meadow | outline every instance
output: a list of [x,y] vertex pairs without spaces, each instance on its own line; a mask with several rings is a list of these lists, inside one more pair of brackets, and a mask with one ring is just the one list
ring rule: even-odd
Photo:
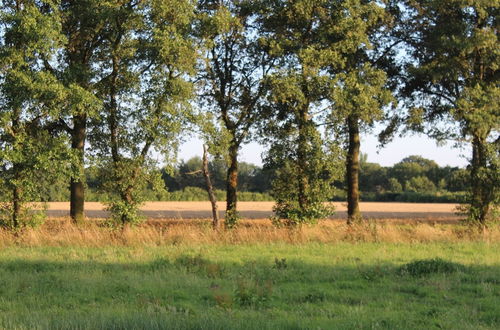
[[332,220],[294,230],[272,227],[268,220],[244,220],[237,229],[229,231],[212,231],[208,220],[151,220],[140,226],[122,230],[111,227],[105,220],[94,220],[80,226],[73,225],[66,219],[54,219],[35,229],[26,229],[18,232],[0,231],[0,328],[11,329],[332,329],[496,329],[500,327],[500,229],[497,225],[480,234],[461,224],[392,222],[377,220],[350,227],[339,221]]

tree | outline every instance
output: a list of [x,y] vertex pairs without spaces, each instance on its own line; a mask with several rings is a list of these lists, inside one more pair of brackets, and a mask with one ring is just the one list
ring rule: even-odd
[[199,37],[203,44],[203,62],[199,74],[198,81],[200,108],[210,113],[205,114],[202,126],[203,134],[212,151],[227,157],[228,165],[226,180],[226,210],[225,225],[229,228],[235,226],[239,217],[237,211],[238,171],[239,171],[238,153],[241,146],[248,141],[251,136],[251,132],[257,121],[258,108],[264,94],[263,80],[273,65],[264,54],[258,50],[258,34],[253,27],[254,11],[250,1],[235,1],[209,0],[199,2]]
[[0,67],[0,190],[2,196],[8,196],[5,204],[0,205],[0,221],[9,226],[17,228],[44,216],[44,212],[30,213],[27,203],[41,200],[42,185],[56,181],[58,177],[69,175],[68,165],[72,158],[65,145],[65,137],[53,132],[52,122],[56,121],[61,111],[61,104],[65,104],[69,98],[68,91],[61,85],[53,74],[44,67],[43,61],[54,59],[57,55],[56,51],[65,40],[60,32],[61,28],[56,5],[54,1],[3,1],[1,11],[0,22],[2,26],[1,34]]
[[144,192],[147,188],[162,189],[162,181],[151,151],[155,150],[163,155],[167,163],[175,157],[180,135],[186,123],[191,117],[191,108],[189,102],[192,95],[192,84],[186,80],[193,72],[196,59],[194,47],[190,35],[194,11],[191,0],[173,0],[169,1],[152,0],[148,1],[127,1],[123,3],[108,3],[109,17],[103,46],[100,52],[100,71],[107,73],[98,86],[100,95],[104,102],[100,125],[93,125],[92,142],[97,160],[104,174],[103,187],[110,197],[109,208],[117,220],[123,225],[138,221],[137,209],[144,199]]
[[436,186],[434,184],[430,179],[425,176],[419,176],[417,177],[413,177],[409,180],[405,182],[405,191],[421,193],[426,193],[433,192],[436,190]]
[[261,43],[269,55],[276,60],[278,69],[266,80],[269,87],[266,124],[263,128],[270,146],[266,156],[266,166],[275,170],[272,193],[275,200],[276,223],[290,225],[312,222],[329,215],[334,211],[323,203],[333,196],[332,182],[339,174],[338,165],[342,155],[337,144],[322,137],[318,127],[323,120],[324,104],[333,81],[325,71],[325,62],[336,61],[336,54],[321,43],[322,19],[335,12],[331,10],[329,1],[270,1],[260,2],[259,23],[261,27]]
[[96,86],[102,78],[102,72],[96,69],[99,61],[98,55],[103,45],[106,23],[108,19],[110,1],[94,0],[82,0],[78,1],[66,0],[57,1],[62,28],[62,32],[66,38],[59,51],[62,56],[56,61],[50,61],[44,57],[43,62],[45,67],[56,75],[69,91],[70,98],[58,120],[59,128],[63,129],[70,136],[72,149],[79,160],[73,164],[75,175],[72,176],[70,184],[70,216],[74,222],[80,222],[84,220],[85,187],[85,156],[89,119],[96,117],[102,105],[96,94]]
[[498,37],[500,5],[497,1],[424,0],[405,1],[407,24],[412,27],[407,35],[406,39],[411,56],[407,69],[407,81],[404,91],[411,106],[408,122],[413,129],[424,131],[438,139],[451,138],[461,141],[468,141],[472,146],[472,157],[470,161],[471,187],[467,212],[470,221],[484,227],[499,199],[500,176],[499,163],[500,140],[498,136],[500,119],[500,91],[499,82],[500,44]]
[[322,41],[324,45],[335,52],[337,56],[337,61],[330,61],[325,65],[334,82],[329,98],[332,104],[330,118],[334,131],[340,127],[340,132],[347,140],[346,170],[348,213],[348,224],[361,217],[359,207],[360,137],[360,131],[369,129],[377,121],[385,119],[384,108],[394,101],[388,85],[387,73],[383,70],[392,64],[390,60],[394,55],[393,47],[397,45],[388,41],[386,35],[390,28],[391,18],[388,11],[377,1],[362,1],[339,1],[332,5],[334,9],[333,15],[328,16],[323,23],[323,30]]
[[390,177],[388,181],[388,190],[393,193],[399,193],[403,191],[403,189],[401,183],[395,178]]
[[377,192],[381,191],[387,182],[387,168],[383,167],[376,163],[364,162],[360,162],[360,171],[359,175],[360,189],[362,191],[368,191]]

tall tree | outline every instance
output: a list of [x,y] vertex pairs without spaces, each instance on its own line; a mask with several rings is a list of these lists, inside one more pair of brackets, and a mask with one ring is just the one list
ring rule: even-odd
[[76,167],[79,175],[71,179],[70,186],[70,215],[74,222],[81,222],[84,218],[85,186],[84,179],[85,150],[87,134],[87,126],[89,117],[95,116],[96,112],[99,108],[99,102],[95,97],[95,90],[92,86],[96,76],[94,64],[96,54],[102,41],[102,29],[107,19],[105,12],[106,5],[105,1],[88,0],[80,1],[63,0],[61,4],[64,17],[64,29],[68,42],[64,50],[66,67],[64,77],[66,84],[73,87],[76,100],[68,110],[72,118],[68,130],[71,136],[71,147],[77,154],[79,160]]
[[57,50],[64,41],[61,31],[61,26],[55,1],[18,1],[2,1],[0,21],[1,26],[0,81],[0,191],[3,196],[8,196],[8,202],[0,207],[0,218],[5,224],[15,227],[19,227],[34,219],[45,216],[43,212],[29,214],[27,202],[41,201],[41,185],[51,183],[59,176],[68,175],[67,166],[71,157],[65,145],[65,137],[53,134],[52,123],[57,120],[61,111],[61,104],[66,104],[69,93],[53,74],[41,63],[55,59]]
[[58,129],[64,131],[69,135],[71,147],[78,161],[73,164],[73,175],[70,180],[70,216],[74,222],[81,222],[84,218],[85,186],[84,173],[86,143],[89,118],[95,117],[101,106],[101,102],[96,95],[95,85],[101,79],[102,73],[96,69],[97,54],[102,44],[107,18],[108,1],[94,0],[82,0],[78,1],[66,0],[54,1],[55,10],[61,25],[61,32],[65,37],[64,42],[59,45],[58,57],[50,59],[45,56],[41,57],[41,62],[47,70],[55,75],[68,91],[68,97],[63,109],[56,121],[58,125],[52,125]]
[[[264,93],[263,77],[267,75],[272,65],[264,53],[259,51],[257,42],[258,38],[257,32],[252,24],[255,18],[252,2],[243,0],[234,1],[214,0],[199,1],[200,35],[203,45],[203,61],[199,76],[200,108],[209,112],[215,120],[215,127],[204,124],[204,134],[207,140],[212,146],[211,150],[220,150],[228,160],[228,165],[226,181],[226,209],[225,226],[232,227],[237,223],[238,158],[239,148],[251,138],[251,130],[255,126],[258,113],[258,107]],[[221,145],[216,148],[216,144],[223,145],[227,150],[221,150]]]
[[407,83],[404,91],[412,107],[410,112],[409,121],[412,128],[426,132],[439,139],[449,138],[469,142],[472,147],[472,156],[470,161],[471,187],[468,214],[470,220],[484,227],[492,214],[492,210],[499,201],[500,174],[499,165],[500,141],[499,137],[500,119],[500,91],[499,82],[500,44],[499,40],[500,16],[500,1],[424,0],[405,1],[406,24],[411,27],[406,40],[412,57],[407,69]]
[[196,57],[195,51],[190,36],[194,10],[193,3],[188,0],[178,0],[164,1],[159,0],[139,1],[129,1],[108,3],[110,13],[103,46],[100,52],[100,71],[107,73],[98,86],[104,104],[104,108],[100,118],[104,124],[93,125],[92,143],[100,166],[104,173],[103,188],[111,198],[109,207],[116,219],[125,225],[138,220],[137,210],[143,199],[143,194],[148,185],[158,189],[161,185],[160,172],[157,168],[152,152],[156,151],[164,156],[167,162],[174,158],[184,125],[190,117],[191,84],[187,80],[188,75],[193,73]]
[[320,16],[318,27],[320,33],[318,42],[319,46],[330,51],[335,57],[326,57],[323,64],[333,81],[330,94],[328,98],[331,103],[331,111],[328,119],[329,125],[333,132],[340,133],[340,137],[346,139],[347,150],[345,162],[347,185],[348,224],[361,217],[359,206],[359,178],[360,164],[359,160],[361,147],[360,132],[371,128],[375,122],[385,119],[384,109],[392,100],[391,94],[387,86],[387,75],[384,70],[392,64],[390,60],[394,55],[394,48],[398,43],[391,43],[386,36],[390,27],[391,17],[379,1],[361,0],[350,0],[348,1],[331,1],[324,5],[328,10],[328,14]]
[[261,2],[259,21],[261,25],[261,43],[271,57],[276,58],[279,67],[267,81],[269,88],[267,124],[264,129],[271,145],[266,158],[267,166],[276,168],[276,178],[273,185],[273,195],[276,200],[276,222],[291,225],[316,221],[331,214],[332,209],[324,204],[333,194],[332,180],[341,172],[338,167],[341,156],[336,144],[322,138],[317,126],[324,121],[325,106],[333,81],[326,71],[325,62],[338,61],[336,51],[324,46],[321,42],[322,19],[333,14],[330,1],[317,0],[313,1],[286,1],[270,0]]

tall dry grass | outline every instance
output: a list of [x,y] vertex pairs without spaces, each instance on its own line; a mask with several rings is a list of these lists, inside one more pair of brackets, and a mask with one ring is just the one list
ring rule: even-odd
[[81,246],[90,247],[113,246],[147,246],[205,244],[258,244],[281,243],[302,244],[306,243],[371,242],[407,243],[416,242],[450,242],[473,241],[500,242],[500,226],[496,225],[483,232],[478,232],[460,224],[404,223],[392,223],[388,221],[370,221],[349,227],[345,223],[336,221],[325,221],[313,226],[305,226],[294,229],[272,227],[270,220],[243,220],[237,229],[212,231],[208,220],[170,220],[152,221],[136,227],[120,229],[107,226],[104,222],[92,221],[76,226],[66,219],[48,221],[37,229],[28,228],[15,232],[0,228],[0,247],[15,246]]

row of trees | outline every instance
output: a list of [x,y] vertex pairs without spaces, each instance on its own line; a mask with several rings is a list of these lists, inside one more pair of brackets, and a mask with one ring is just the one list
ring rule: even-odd
[[459,0],[260,0],[252,1],[198,0],[5,0],[1,2],[0,101],[0,187],[2,196],[9,196],[1,211],[15,228],[25,216],[26,202],[40,200],[44,188],[64,176],[70,180],[71,218],[76,222],[84,220],[85,166],[99,168],[100,189],[109,195],[109,208],[122,225],[136,221],[138,208],[147,189],[163,189],[157,155],[171,165],[184,132],[195,126],[213,154],[226,160],[226,227],[237,224],[238,154],[241,145],[256,139],[267,146],[265,166],[276,169],[272,186],[277,223],[295,225],[327,216],[333,211],[323,203],[335,192],[332,182],[347,179],[348,223],[359,219],[360,131],[369,130],[378,121],[387,123],[380,135],[382,144],[390,139],[398,129],[424,132],[436,138],[471,144],[469,219],[484,225],[498,202],[499,172],[499,67],[500,45],[498,38],[500,4],[496,1],[474,2]]
[[[434,161],[418,156],[408,156],[392,166],[384,166],[368,161],[366,154],[360,154],[359,188],[362,200],[367,201],[453,202],[461,202],[466,192],[470,187],[470,170],[463,168],[447,166],[441,167]],[[169,168],[162,170],[162,178],[164,183],[165,191],[155,191],[149,188],[145,195],[148,200],[168,201],[189,200],[207,200],[206,180],[202,174],[203,162],[202,158],[196,156],[175,165],[173,169]],[[238,162],[238,199],[249,201],[271,200],[272,184],[277,169],[268,166],[262,167],[246,162]],[[226,177],[228,168],[226,160],[221,158],[211,159],[208,165],[212,186],[219,200],[225,200]],[[100,169],[96,167],[88,167],[85,171],[87,187],[86,201],[107,201],[107,195],[100,192],[102,186]],[[67,182],[61,180],[50,186],[44,194],[44,201],[69,201],[69,192],[66,188]],[[333,199],[337,201],[345,200],[347,187],[345,180],[339,180],[331,183],[336,189]]]
[[[443,200],[459,202],[470,187],[470,173],[468,169],[447,166],[441,167],[434,161],[418,156],[408,156],[392,166],[385,167],[368,161],[366,154],[360,153],[359,188],[362,200],[369,201],[425,201],[430,202]],[[188,160],[180,162],[172,172],[164,174],[163,178],[168,191],[172,192],[185,191],[187,198],[189,193],[198,191],[189,189],[195,187],[203,190],[206,186],[204,178],[197,172],[202,166],[202,160],[198,157],[194,157]],[[278,169],[267,166],[261,167],[240,161],[238,175],[239,191],[268,194],[272,193],[272,183]],[[214,189],[221,190],[225,189],[227,166],[226,162],[221,159],[214,159],[209,165]],[[331,183],[336,190],[333,197],[335,200],[344,199],[347,188],[345,180],[338,180]],[[266,194],[258,197],[266,198]],[[206,199],[206,193],[201,198]],[[164,199],[170,199],[167,194]]]

